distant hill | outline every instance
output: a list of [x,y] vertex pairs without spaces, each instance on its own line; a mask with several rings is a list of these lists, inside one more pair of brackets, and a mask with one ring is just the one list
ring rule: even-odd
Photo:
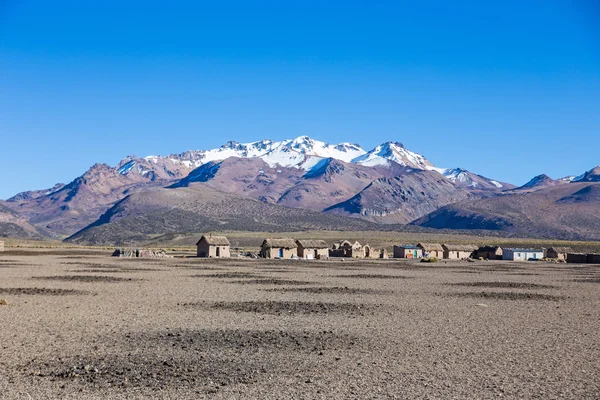
[[347,218],[277,205],[265,203],[248,197],[217,191],[204,185],[197,184],[193,187],[185,188],[159,189],[149,192],[130,195],[113,206],[94,223],[66,239],[70,242],[84,244],[121,244],[144,241],[156,236],[171,233],[198,232],[232,230],[277,232],[311,230],[377,230],[378,226],[368,221],[354,218]]
[[436,172],[430,171],[420,171],[414,170],[392,178],[381,178],[374,181],[357,194],[348,200],[328,208],[324,211],[333,214],[355,216],[359,215],[375,222],[386,224],[397,223],[406,224],[443,206],[467,199],[473,196],[469,191],[459,187]]
[[600,183],[580,182],[548,187],[532,192],[506,194],[489,198],[464,201],[443,207],[413,222],[414,225],[431,228],[500,230],[514,234],[530,237],[543,237],[572,240],[600,240]]
[[45,236],[41,233],[23,217],[19,215],[12,210],[0,204],[0,238],[39,239],[41,239]]

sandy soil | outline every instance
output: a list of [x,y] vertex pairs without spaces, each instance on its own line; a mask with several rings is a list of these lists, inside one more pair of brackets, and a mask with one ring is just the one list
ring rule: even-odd
[[600,399],[600,266],[535,263],[457,262],[430,264],[391,260],[375,262],[333,261],[321,262],[244,260],[154,259],[138,260],[110,258],[107,254],[63,251],[0,253],[0,297],[9,304],[0,306],[0,398],[5,399],[93,399],[97,398],[228,399],[386,399],[390,398],[465,399],[517,398],[522,399]]

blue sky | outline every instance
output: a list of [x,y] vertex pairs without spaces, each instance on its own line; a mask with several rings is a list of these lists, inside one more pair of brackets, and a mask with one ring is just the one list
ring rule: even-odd
[[600,8],[596,1],[398,1],[224,1],[218,2],[0,1],[0,170],[2,174],[0,198],[6,198],[22,190],[43,188],[78,177],[95,162],[115,164],[130,153],[143,156],[217,147],[228,140],[247,141],[292,138],[305,134],[327,142],[357,142],[367,149],[386,141],[399,141],[441,167],[462,167],[495,179],[521,184],[540,172],[555,177],[580,173],[600,163]]

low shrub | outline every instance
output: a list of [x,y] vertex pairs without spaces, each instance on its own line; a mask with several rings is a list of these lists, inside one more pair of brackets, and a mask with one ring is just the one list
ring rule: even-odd
[[422,257],[421,262],[431,263],[434,263],[439,261],[437,257],[425,257],[427,258],[423,258]]

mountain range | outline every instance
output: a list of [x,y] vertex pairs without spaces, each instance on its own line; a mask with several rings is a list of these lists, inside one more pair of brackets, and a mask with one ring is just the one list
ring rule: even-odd
[[[395,224],[440,228],[504,230],[512,234],[541,235],[574,238],[600,237],[594,231],[596,220],[567,229],[552,226],[577,219],[581,212],[596,215],[599,204],[593,194],[600,179],[600,166],[580,175],[554,180],[545,175],[537,176],[521,188],[459,168],[438,168],[424,157],[407,149],[399,142],[387,142],[367,151],[353,143],[329,144],[303,136],[292,140],[277,141],[265,140],[244,144],[231,141],[214,150],[195,150],[167,156],[127,157],[114,167],[104,164],[96,164],[69,184],[58,184],[49,189],[24,192],[0,202],[0,235],[15,236],[65,238],[83,243],[105,243],[168,233],[228,229],[277,231],[280,226],[287,230],[320,229],[390,229]],[[562,199],[589,187],[591,195],[579,196],[577,202],[565,203]],[[519,218],[515,217],[515,204],[524,204]],[[527,224],[518,222],[535,215],[536,219]],[[561,218],[546,217],[560,211]],[[539,198],[553,198],[544,202]]]

